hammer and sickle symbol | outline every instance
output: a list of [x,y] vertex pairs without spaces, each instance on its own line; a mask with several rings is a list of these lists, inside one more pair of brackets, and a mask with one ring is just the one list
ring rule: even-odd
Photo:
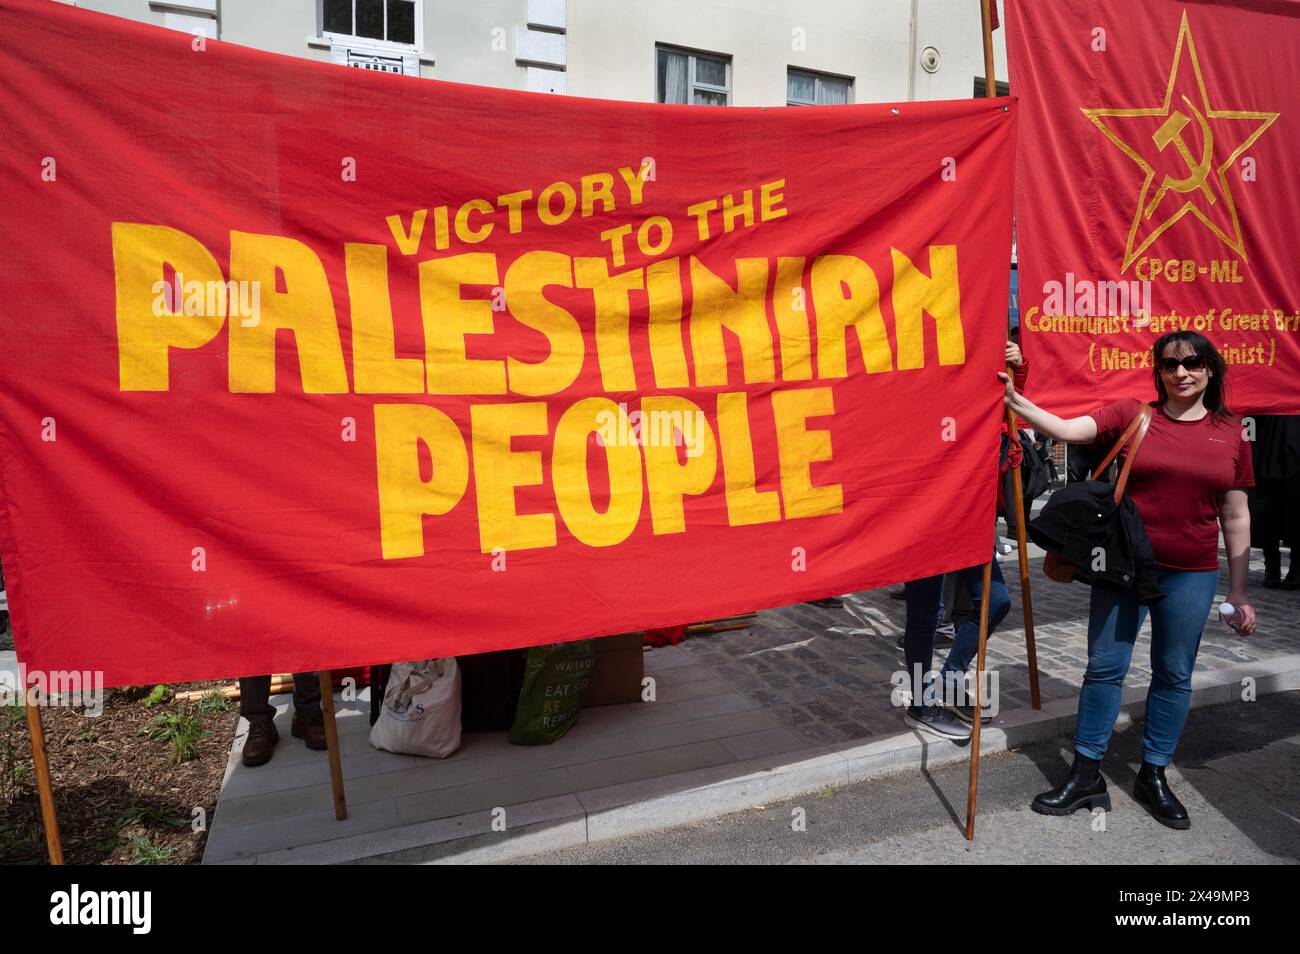
[[1156,194],[1144,209],[1144,217],[1149,218],[1169,189],[1185,194],[1200,189],[1210,203],[1215,203],[1215,198],[1206,181],[1209,172],[1213,149],[1213,136],[1206,120],[1187,97],[1183,96],[1183,101],[1194,115],[1200,128],[1203,142],[1203,154],[1198,164],[1182,137],[1183,130],[1191,120],[1183,111],[1175,111],[1151,137],[1162,152],[1172,143],[1185,162],[1189,173],[1186,177],[1178,179],[1166,174]]

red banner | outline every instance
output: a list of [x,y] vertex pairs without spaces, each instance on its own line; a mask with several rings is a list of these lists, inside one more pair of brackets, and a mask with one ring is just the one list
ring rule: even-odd
[[1056,413],[1081,414],[1115,398],[1155,396],[1149,349],[1160,334],[1175,330],[1198,330],[1214,342],[1230,366],[1229,402],[1237,412],[1300,413],[1300,270],[1297,266],[1296,222],[1300,220],[1300,179],[1293,164],[1300,153],[1300,3],[1282,0],[1205,3],[1177,0],[1008,0],[1008,48],[1012,87],[1025,113],[1019,149],[1016,207],[1023,347],[1035,370],[1028,395]]
[[1006,101],[766,109],[673,107],[537,95],[391,76],[272,55],[46,3],[1,1],[0,184],[11,242],[0,260],[0,477],[5,495],[0,540],[20,658],[36,670],[103,670],[107,684],[327,668],[482,651],[675,624],[865,588],[981,563],[990,558],[1010,229],[1015,103]]

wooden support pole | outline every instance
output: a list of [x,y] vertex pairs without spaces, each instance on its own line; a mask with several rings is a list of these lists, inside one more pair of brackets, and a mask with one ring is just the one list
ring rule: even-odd
[[[1032,709],[1041,710],[1039,671],[1037,662],[1027,540],[1026,533],[1022,478],[1018,464],[1012,471],[1012,477],[1020,585],[1025,631],[1027,663],[1029,673]],[[1007,421],[1009,434],[1014,435],[1018,434],[1018,422],[1015,413],[1007,407]]]
[[63,865],[63,855],[45,742],[42,717],[39,706],[33,703],[29,692],[26,702],[26,715],[30,736],[44,830],[50,865]]
[[992,579],[992,561],[983,567],[983,597],[981,601],[979,640],[975,682],[968,793],[966,829],[965,836],[967,840],[973,840],[974,832],[979,767],[981,724],[983,719],[981,689],[986,656],[989,612],[989,595]]
[[341,821],[347,818],[347,806],[341,767],[341,758],[338,733],[336,723],[331,672],[326,670],[319,672],[322,711],[327,743],[330,773],[336,819]]
[[981,6],[986,93],[986,97],[997,97],[994,56],[994,46],[992,32],[992,20],[990,6],[996,0],[981,0]]
[[[1032,708],[1041,709],[1039,674],[1036,656],[1036,649],[1023,500],[1023,481],[1018,464],[1012,471],[1020,584],[1025,630],[1027,661],[1029,672]],[[986,97],[997,96],[991,9],[990,5],[997,0],[981,0]],[[1018,420],[1009,407],[1005,413],[1009,438],[1015,438],[1018,433]],[[1013,370],[1009,365],[1005,371],[1010,378],[1013,374]],[[1008,338],[1010,317],[1008,313]]]

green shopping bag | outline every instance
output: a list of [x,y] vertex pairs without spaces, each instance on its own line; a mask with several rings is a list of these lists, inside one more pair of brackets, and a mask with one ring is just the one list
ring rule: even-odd
[[584,692],[589,684],[594,658],[590,639],[533,647],[527,649],[523,684],[509,738],[511,743],[524,745],[550,744],[562,736],[577,720]]

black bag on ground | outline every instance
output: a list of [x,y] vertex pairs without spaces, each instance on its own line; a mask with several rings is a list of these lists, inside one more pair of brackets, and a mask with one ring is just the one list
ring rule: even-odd
[[515,649],[457,656],[462,678],[462,730],[468,732],[478,732],[508,729],[513,723],[524,678],[525,650]]

